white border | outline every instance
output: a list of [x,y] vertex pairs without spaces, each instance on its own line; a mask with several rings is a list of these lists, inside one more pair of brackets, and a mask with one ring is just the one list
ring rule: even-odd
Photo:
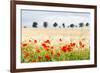
[[[17,35],[16,40],[16,68],[19,69],[28,68],[32,68],[47,67],[52,67],[57,66],[55,67],[60,66],[66,66],[81,65],[85,65],[94,64],[94,9],[90,9],[80,8],[71,8],[65,7],[67,8],[63,7],[56,7],[42,6],[28,5],[16,5],[16,37]],[[20,37],[21,39],[20,35],[21,29],[20,21],[21,23],[20,19],[21,21],[20,14],[21,13],[20,10],[23,9],[31,9],[35,10],[33,9],[38,10],[45,10],[60,11],[66,11],[81,12],[90,12],[91,16],[91,21],[90,25],[91,23],[90,28],[91,26],[90,31],[90,49],[91,47],[90,54],[90,60],[78,61],[69,61],[55,62],[49,62],[35,63],[21,63],[20,60],[21,62],[20,58],[21,60],[20,56],[21,54],[20,45],[19,41],[20,43]]]

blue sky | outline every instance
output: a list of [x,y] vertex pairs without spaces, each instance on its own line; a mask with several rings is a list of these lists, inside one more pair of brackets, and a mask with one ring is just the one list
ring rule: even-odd
[[90,13],[83,12],[85,13],[81,12],[74,12],[60,11],[52,11],[38,10],[23,10],[21,11],[22,15],[21,14],[22,18],[22,26],[32,27],[32,23],[36,21],[37,23],[38,21],[39,26],[38,27],[42,28],[43,26],[43,22],[46,22],[44,21],[48,22],[48,26],[49,28],[53,28],[53,26],[52,26],[54,22],[57,22],[59,26],[63,24],[61,23],[65,23],[66,27],[67,26],[73,23],[73,24],[77,25],[82,22],[85,23],[89,22],[89,24],[91,20],[90,19]]

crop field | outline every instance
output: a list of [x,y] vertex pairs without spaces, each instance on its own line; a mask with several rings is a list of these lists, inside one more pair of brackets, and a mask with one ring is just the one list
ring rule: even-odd
[[48,62],[63,61],[80,60],[89,60],[90,58],[90,45],[89,41],[90,43],[89,36],[90,38],[90,33],[88,28],[84,28],[84,27],[82,28],[76,28],[60,29],[46,29],[30,28],[22,28],[21,43],[21,63],[25,63],[42,62]]

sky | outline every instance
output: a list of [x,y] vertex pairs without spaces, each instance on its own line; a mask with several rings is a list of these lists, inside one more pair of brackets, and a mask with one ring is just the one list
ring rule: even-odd
[[53,25],[56,21],[61,28],[62,26],[61,27],[62,23],[65,23],[65,26],[70,26],[68,25],[73,24],[77,25],[82,22],[84,23],[84,24],[88,22],[89,24],[91,20],[90,19],[90,13],[86,12],[75,12],[61,11],[54,11],[40,10],[23,10],[25,9],[21,10],[21,18],[22,22],[21,20],[22,28],[24,26],[28,27],[32,27],[33,22],[38,22],[38,28],[43,28],[43,22],[46,22],[44,21],[48,22],[48,28],[54,28]]

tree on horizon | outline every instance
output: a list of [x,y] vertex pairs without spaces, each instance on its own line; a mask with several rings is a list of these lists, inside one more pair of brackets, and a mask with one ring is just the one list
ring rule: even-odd
[[88,27],[90,25],[87,21],[86,26]]
[[65,28],[65,24],[63,22],[62,26],[63,24],[63,28]]
[[83,27],[85,25],[83,23],[79,23],[79,27]]
[[74,24],[70,24],[71,29],[72,28],[76,26]]
[[37,28],[38,23],[37,22],[33,22],[32,28],[33,27]]
[[22,27],[26,28],[28,27],[24,26]]
[[55,27],[59,26],[58,25],[56,22],[52,25]]
[[44,22],[43,25],[46,29],[48,25],[48,22]]

